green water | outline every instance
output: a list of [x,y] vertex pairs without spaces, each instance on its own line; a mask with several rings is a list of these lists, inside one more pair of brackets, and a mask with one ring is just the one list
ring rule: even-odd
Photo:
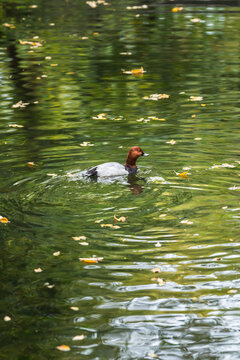
[[[1,252],[0,269],[0,323],[1,359],[19,360],[72,359],[101,360],[160,359],[239,360],[240,342],[240,275],[239,134],[239,36],[240,8],[236,3],[216,5],[183,5],[183,11],[172,12],[175,3],[114,1],[107,5],[96,3],[95,9],[81,0],[18,1],[0,1],[0,80],[0,215],[10,220],[7,224],[0,223]],[[138,177],[94,180],[83,179],[81,171],[106,161],[125,162],[128,149],[135,144],[151,155],[138,160]],[[104,257],[102,262],[91,264],[80,263],[79,258]],[[139,76],[122,73],[122,69],[129,71],[142,67],[147,72]],[[169,98],[154,100],[143,99],[153,94],[168,94]],[[65,344],[71,350],[63,353],[55,347]],[[114,215],[126,217],[126,222],[114,222]],[[118,224],[119,228],[101,227],[101,224]],[[21,107],[11,107],[20,101],[30,104]],[[147,4],[148,8],[134,9],[130,6]],[[77,242],[72,238],[78,236],[86,236]],[[176,175],[187,171],[188,178]],[[79,340],[72,340],[76,335],[85,335]]]

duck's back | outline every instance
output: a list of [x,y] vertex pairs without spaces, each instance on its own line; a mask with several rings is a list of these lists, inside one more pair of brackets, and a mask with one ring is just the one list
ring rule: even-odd
[[98,176],[102,177],[117,176],[121,176],[128,175],[129,173],[125,168],[124,166],[119,163],[115,162],[106,162],[108,163],[104,163],[91,168],[87,170],[86,175],[89,176]]

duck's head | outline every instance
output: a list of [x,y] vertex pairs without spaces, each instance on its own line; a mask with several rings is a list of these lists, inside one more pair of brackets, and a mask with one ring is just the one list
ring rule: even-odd
[[125,166],[128,167],[136,167],[136,163],[137,159],[141,156],[148,156],[150,155],[146,153],[138,146],[133,146],[129,151],[127,157],[126,163]]

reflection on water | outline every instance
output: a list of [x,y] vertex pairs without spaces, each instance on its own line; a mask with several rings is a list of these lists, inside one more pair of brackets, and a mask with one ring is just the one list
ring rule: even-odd
[[[240,211],[239,202],[239,4],[218,5],[187,4],[172,12],[173,4],[151,2],[113,1],[107,5],[100,1],[87,3],[74,0],[45,3],[15,0],[3,3],[1,8],[0,73],[1,81],[0,132],[0,215],[10,221],[6,224],[0,222],[1,246],[0,268],[1,354],[3,359],[115,359],[238,359],[240,347],[239,337],[240,325],[239,311],[240,301],[239,259],[240,255],[239,228]],[[89,179],[84,176],[85,170],[101,162],[116,161],[123,164],[128,149],[136,143],[152,156],[140,163],[137,176]],[[122,73],[122,69],[130,71],[142,67],[147,71],[140,76]],[[104,261],[84,264],[78,260],[84,258],[104,257]],[[70,352],[62,353],[55,348],[63,344],[70,346]]]

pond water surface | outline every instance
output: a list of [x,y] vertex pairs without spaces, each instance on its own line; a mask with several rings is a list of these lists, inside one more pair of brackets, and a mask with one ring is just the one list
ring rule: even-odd
[[[86,3],[80,0],[18,1],[1,1],[0,80],[0,201],[1,273],[0,320],[1,358],[13,360],[77,359],[96,360],[160,359],[164,360],[191,359],[240,359],[240,202],[239,103],[240,87],[239,32],[240,6],[190,5],[171,11],[177,5],[152,2],[112,1],[107,4],[100,1]],[[125,162],[128,149],[135,144],[140,146],[151,156],[139,158],[137,177],[90,180],[81,176],[81,171],[105,161]],[[79,258],[104,258],[97,263],[82,263]],[[122,73],[142,67],[147,72],[135,75]],[[61,352],[61,345],[67,345],[66,352]]]

